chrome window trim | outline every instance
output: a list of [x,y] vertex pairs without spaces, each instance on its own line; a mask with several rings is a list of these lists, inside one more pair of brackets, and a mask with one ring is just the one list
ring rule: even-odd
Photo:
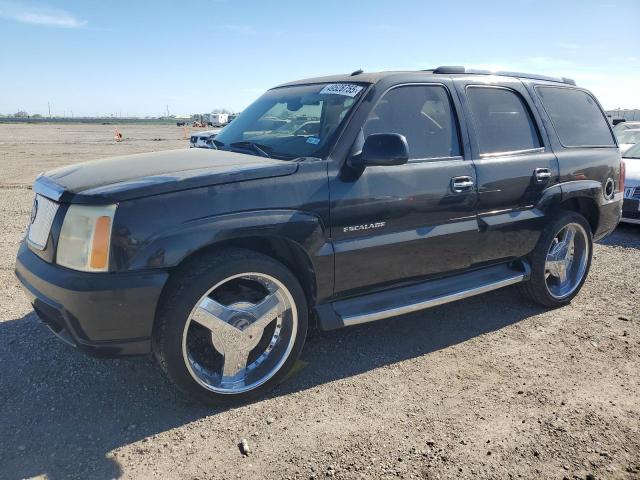
[[480,154],[480,158],[489,158],[506,156],[510,156],[523,155],[535,153],[540,153],[545,151],[545,147],[539,147],[535,148],[529,149],[510,151],[500,152],[494,152],[490,153]]

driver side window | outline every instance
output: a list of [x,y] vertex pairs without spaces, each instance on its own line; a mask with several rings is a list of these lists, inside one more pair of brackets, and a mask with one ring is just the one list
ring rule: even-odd
[[376,133],[397,133],[405,136],[409,147],[409,159],[422,159],[452,157],[461,156],[458,127],[447,91],[443,86],[435,85],[412,85],[397,87],[389,90],[379,101],[370,114],[364,126],[364,137]]

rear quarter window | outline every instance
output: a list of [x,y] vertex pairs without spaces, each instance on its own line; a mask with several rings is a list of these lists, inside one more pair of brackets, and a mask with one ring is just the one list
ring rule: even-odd
[[546,111],[550,118],[562,145],[566,147],[615,147],[615,142],[603,112],[593,97],[586,92],[577,89],[556,87],[537,86],[535,89]]

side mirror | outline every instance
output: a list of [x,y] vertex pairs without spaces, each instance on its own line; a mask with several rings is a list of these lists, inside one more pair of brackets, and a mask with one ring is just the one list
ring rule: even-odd
[[407,163],[409,156],[409,149],[406,139],[403,135],[395,133],[379,133],[369,135],[366,139],[360,153],[351,157],[349,164],[353,167],[380,166],[386,166],[401,165]]

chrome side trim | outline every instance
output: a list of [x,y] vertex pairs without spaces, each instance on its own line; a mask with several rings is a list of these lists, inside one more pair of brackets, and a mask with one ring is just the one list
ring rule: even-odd
[[420,227],[416,229],[399,231],[390,233],[381,233],[341,240],[334,243],[335,252],[340,253],[355,250],[374,247],[378,247],[391,244],[399,244],[427,238],[432,238],[440,236],[477,230],[479,225],[474,216],[471,220],[458,221],[436,225]]
[[469,289],[451,293],[432,298],[428,300],[412,304],[386,309],[349,317],[343,317],[343,322],[345,326],[350,326],[379,320],[410,313],[444,304],[459,300],[484,293],[514,284],[522,282],[528,276],[528,272],[526,271],[497,281]]
[[640,219],[635,219],[622,216],[620,220],[620,222],[622,222],[632,224],[640,224]]

